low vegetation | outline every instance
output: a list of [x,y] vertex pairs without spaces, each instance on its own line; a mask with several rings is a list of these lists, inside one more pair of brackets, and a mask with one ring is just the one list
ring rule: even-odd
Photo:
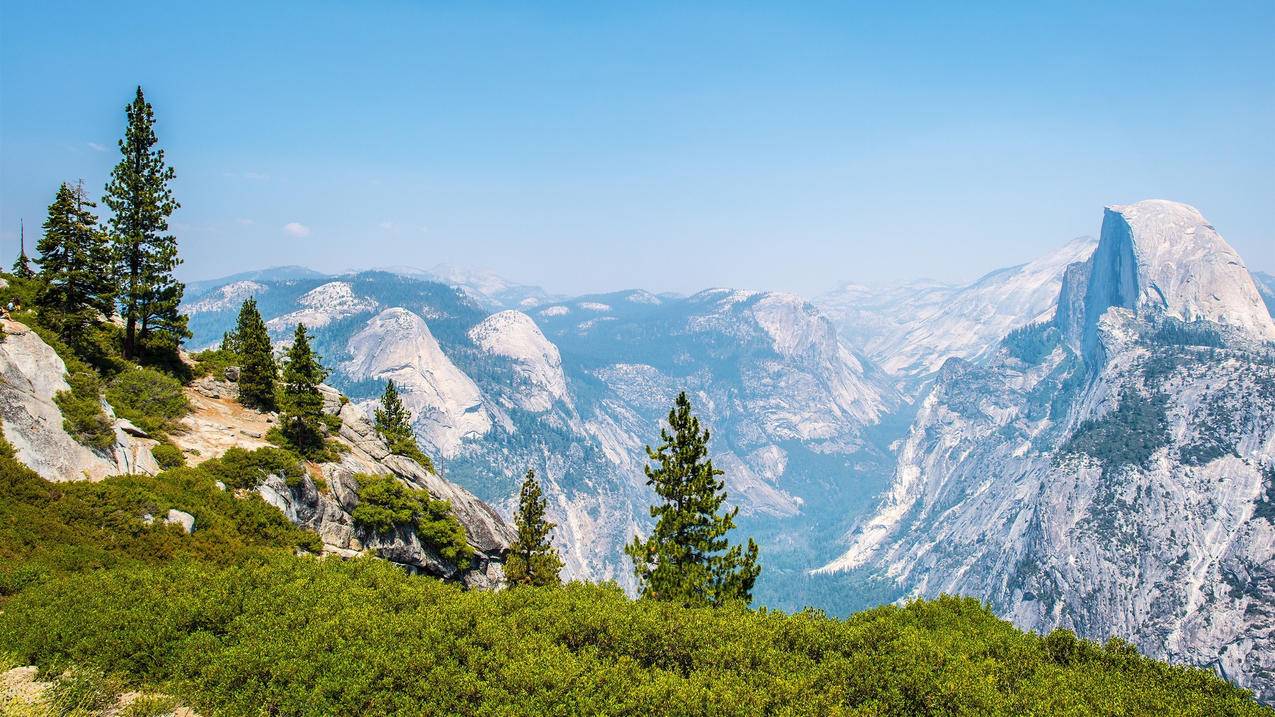
[[1166,398],[1161,392],[1148,397],[1134,387],[1128,387],[1121,393],[1119,406],[1098,418],[1085,421],[1078,426],[1063,449],[1064,453],[1085,454],[1101,462],[1105,470],[1129,465],[1147,468],[1155,451],[1169,443],[1168,429],[1165,411]]
[[1062,631],[1043,637],[1020,632],[969,598],[949,598],[876,608],[839,621],[811,611],[792,615],[739,608],[688,608],[660,601],[630,599],[614,586],[576,583],[561,587],[473,593],[372,560],[322,561],[275,554],[224,566],[184,560],[156,568],[127,567],[50,580],[9,601],[0,617],[0,644],[23,660],[54,672],[72,665],[116,672],[132,682],[178,694],[202,712],[223,715],[526,715],[551,714],[668,715],[937,715],[1108,714],[1269,715],[1235,688],[1204,670],[1170,666],[1142,657],[1118,640],[1101,647]]
[[356,525],[381,536],[401,527],[408,527],[415,531],[422,544],[435,549],[442,557],[463,568],[467,567],[473,552],[467,542],[464,528],[452,513],[450,502],[433,499],[427,491],[410,489],[393,476],[359,475],[355,477],[359,484],[359,503],[351,514]]
[[183,391],[182,382],[169,374],[148,367],[134,367],[122,371],[110,379],[104,395],[118,416],[125,418],[153,436],[161,436],[174,428],[179,420],[190,412],[190,405]]

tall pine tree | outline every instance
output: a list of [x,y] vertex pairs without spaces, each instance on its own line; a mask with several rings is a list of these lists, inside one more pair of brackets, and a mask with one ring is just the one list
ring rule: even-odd
[[292,345],[288,351],[282,373],[282,388],[280,398],[280,421],[282,433],[289,443],[304,454],[311,454],[324,448],[324,436],[322,428],[322,396],[318,387],[328,375],[311,347],[310,340],[304,324],[297,324]]
[[175,177],[175,171],[166,165],[163,150],[157,148],[153,110],[138,86],[134,101],[125,107],[128,123],[124,138],[118,142],[122,157],[112,172],[103,201],[113,213],[110,224],[120,290],[121,313],[125,321],[124,354],[130,358],[138,357],[152,336],[162,346],[174,350],[182,339],[189,337],[186,318],[179,310],[184,288],[172,275],[180,260],[175,237],[167,233],[169,217],[179,206],[168,185]]
[[20,219],[20,251],[12,267],[12,274],[18,278],[27,279],[34,277],[35,273],[30,264],[30,260],[25,251],[25,245],[24,226]]
[[87,198],[82,182],[73,186],[63,183],[59,187],[44,224],[44,235],[38,243],[40,271],[36,302],[43,321],[57,330],[71,346],[81,346],[89,331],[113,312],[114,286],[110,273],[111,255],[109,242],[92,210],[97,205]]
[[253,297],[249,297],[242,304],[234,336],[235,349],[239,355],[240,372],[238,381],[239,401],[245,405],[267,411],[276,409],[276,382],[278,370],[272,351],[272,346],[266,326]]
[[546,502],[533,470],[528,469],[520,491],[519,506],[515,518],[516,538],[510,547],[504,568],[505,574],[511,585],[544,586],[557,584],[563,564],[556,550],[549,541],[549,533],[556,525],[546,519]]
[[411,415],[402,402],[393,380],[388,380],[378,408],[374,412],[374,427],[392,453],[412,458],[432,472],[435,469],[431,459],[420,450],[411,426]]
[[699,419],[693,415],[688,397],[681,392],[668,416],[668,429],[661,428],[661,444],[656,448],[647,447],[648,458],[654,463],[645,467],[648,485],[652,486],[662,502],[651,507],[650,515],[657,520],[654,530],[646,540],[637,538],[625,548],[632,559],[643,596],[691,605],[720,605],[734,601],[750,602],[752,587],[761,570],[757,562],[757,545],[749,538],[746,551],[739,546],[730,546],[726,535],[733,527],[738,508],[719,514],[726,497],[724,481],[717,479],[723,472],[714,468],[708,453],[709,432],[701,429]]

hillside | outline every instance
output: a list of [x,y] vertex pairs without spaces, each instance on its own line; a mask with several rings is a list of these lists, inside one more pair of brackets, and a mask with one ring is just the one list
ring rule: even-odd
[[1106,210],[1100,244],[1090,259],[1067,268],[1053,317],[1009,334],[986,362],[947,360],[901,447],[893,483],[875,515],[852,535],[848,551],[822,569],[893,587],[897,596],[934,596],[949,592],[977,595],[1021,627],[1045,631],[1062,625],[1090,637],[1122,635],[1151,655],[1212,668],[1269,701],[1275,698],[1275,646],[1271,642],[1275,616],[1272,504],[1275,471],[1275,326],[1240,258],[1194,208],[1169,202],[1151,201]]

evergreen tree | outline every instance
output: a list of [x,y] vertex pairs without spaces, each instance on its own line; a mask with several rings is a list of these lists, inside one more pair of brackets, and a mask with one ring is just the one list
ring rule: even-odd
[[238,382],[239,400],[245,405],[264,410],[274,410],[276,406],[276,381],[278,370],[272,351],[271,341],[264,321],[257,308],[255,298],[250,297],[243,302],[234,334],[234,341],[239,358],[240,373]]
[[719,605],[738,600],[750,603],[752,587],[760,571],[757,561],[757,545],[749,538],[746,551],[739,546],[730,546],[725,534],[733,528],[738,508],[718,514],[726,498],[721,470],[715,469],[708,455],[709,432],[701,429],[699,419],[692,414],[689,399],[681,392],[668,416],[668,429],[661,428],[661,444],[655,449],[647,447],[648,458],[655,463],[645,466],[648,485],[652,486],[662,502],[650,508],[650,515],[658,520],[652,533],[645,541],[637,537],[625,549],[633,560],[642,596],[693,605]]
[[12,274],[18,278],[27,279],[34,277],[35,273],[30,264],[29,258],[25,251],[24,227],[20,219],[20,252],[13,265],[12,270]]
[[82,183],[73,186],[63,183],[59,187],[44,224],[44,235],[37,244],[40,257],[39,289],[36,295],[36,302],[43,320],[58,331],[72,346],[80,346],[89,330],[113,312],[114,286],[110,273],[111,255],[109,241],[99,227],[92,210],[96,205],[86,197]]
[[520,491],[518,512],[515,517],[516,539],[510,547],[504,568],[505,574],[511,585],[545,586],[558,584],[563,564],[556,550],[549,541],[549,533],[556,525],[546,520],[546,502],[533,470],[528,469]]
[[120,290],[121,313],[125,321],[124,354],[131,359],[140,356],[145,343],[153,336],[162,344],[174,348],[189,335],[186,317],[179,312],[184,286],[173,277],[173,271],[180,263],[175,236],[167,234],[169,217],[179,206],[167,184],[175,178],[175,171],[165,164],[164,151],[157,148],[153,110],[138,86],[134,101],[125,107],[128,123],[124,138],[118,142],[123,157],[113,170],[103,201],[113,213],[110,223]]
[[293,446],[304,453],[311,453],[322,448],[324,444],[322,425],[322,395],[318,388],[327,375],[317,355],[313,352],[305,326],[299,323],[295,329],[293,345],[288,350],[282,373],[282,389],[280,399],[280,424],[283,435]]
[[374,425],[377,432],[385,442],[392,453],[412,458],[432,472],[434,468],[432,460],[420,450],[411,426],[411,415],[403,404],[393,381],[388,380],[381,398],[381,402],[374,415]]

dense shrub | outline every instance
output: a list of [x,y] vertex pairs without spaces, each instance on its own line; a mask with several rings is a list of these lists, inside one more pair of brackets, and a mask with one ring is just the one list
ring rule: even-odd
[[434,548],[442,557],[465,568],[472,553],[472,548],[468,545],[463,527],[452,513],[450,503],[432,498],[427,491],[411,489],[394,477],[362,474],[356,477],[360,485],[359,502],[351,514],[356,526],[380,534],[386,534],[399,527],[412,527],[423,544]]
[[257,487],[270,474],[283,476],[290,486],[298,484],[304,475],[304,469],[301,459],[295,454],[285,449],[274,447],[263,447],[250,451],[236,447],[226,450],[220,458],[207,461],[200,465],[201,470],[230,487],[251,489]]
[[161,435],[172,428],[176,422],[191,410],[180,380],[152,368],[134,367],[119,373],[110,380],[106,392],[106,398],[118,415],[129,420],[148,433]]
[[11,600],[0,618],[0,647],[52,670],[71,665],[115,671],[182,697],[206,715],[762,715],[1025,715],[1270,715],[1240,691],[1206,670],[1166,665],[1131,653],[1117,643],[1111,650],[1062,632],[1043,637],[1020,632],[971,599],[950,597],[872,609],[840,621],[813,611],[791,615],[738,608],[690,609],[654,601],[632,601],[614,586],[583,584],[492,593],[463,590],[371,559],[329,562],[277,554],[223,567],[181,560],[157,569],[116,569],[48,582]]
[[161,443],[152,448],[152,455],[161,469],[170,469],[185,466],[186,462],[182,451],[176,446],[170,443]]
[[115,444],[115,435],[112,422],[104,412],[101,401],[101,383],[94,371],[71,360],[67,360],[68,373],[66,380],[70,388],[54,394],[54,402],[62,413],[64,430],[81,444],[100,451],[108,449]]
[[[232,562],[263,548],[318,549],[317,536],[294,527],[278,510],[254,495],[239,498],[214,486],[214,478],[201,468],[182,468],[151,476],[120,476],[97,482],[50,483],[0,450],[0,596],[8,595],[50,576],[136,562],[155,563],[181,556],[192,556],[216,562]],[[160,520],[147,524],[145,516],[162,516],[171,508],[193,514],[200,529],[190,536]]]

